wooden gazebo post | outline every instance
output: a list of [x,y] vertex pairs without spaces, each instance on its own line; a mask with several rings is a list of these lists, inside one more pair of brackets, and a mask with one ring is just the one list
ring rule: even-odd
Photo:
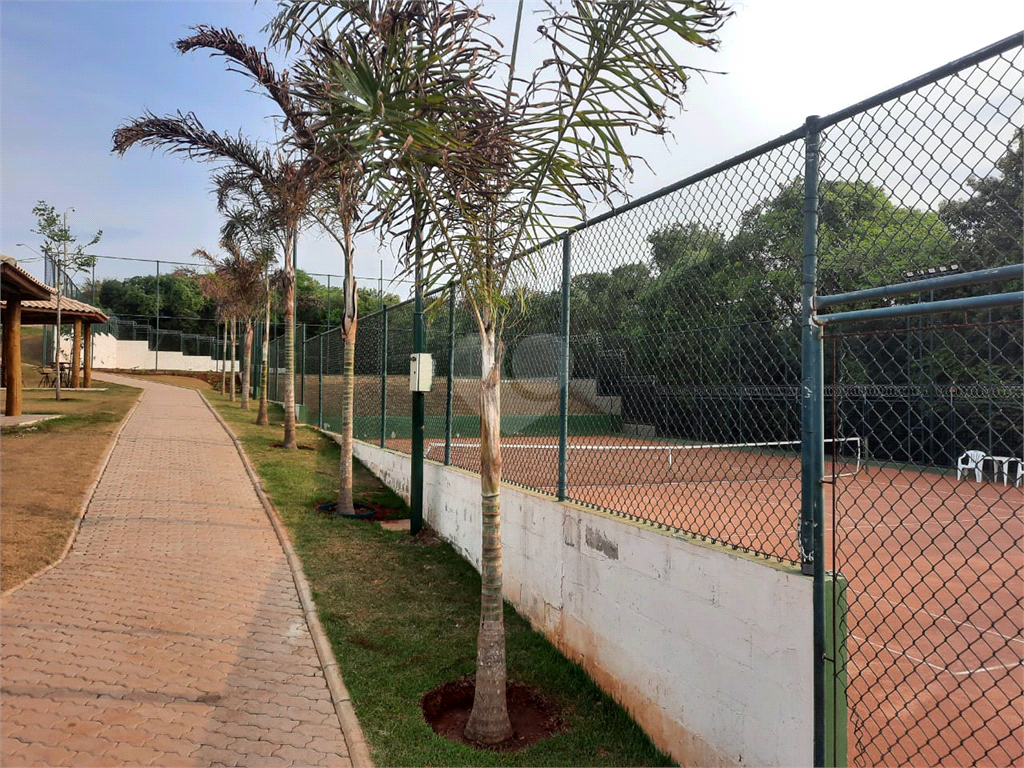
[[80,388],[81,378],[80,374],[81,364],[82,330],[83,324],[81,319],[75,319],[73,325],[73,337],[71,361],[71,379],[70,384],[71,388]]
[[83,387],[90,388],[92,383],[92,349],[93,335],[92,324],[87,324],[84,329],[84,344],[83,348],[84,368]]
[[21,414],[22,406],[21,335],[21,298],[12,297],[7,299],[3,316],[2,351],[4,366],[5,385],[7,390],[4,414],[8,416],[16,416]]

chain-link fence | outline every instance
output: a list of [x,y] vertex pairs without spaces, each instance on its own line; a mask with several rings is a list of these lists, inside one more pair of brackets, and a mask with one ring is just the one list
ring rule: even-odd
[[[1024,60],[1018,36],[801,129],[596,220],[536,250],[503,333],[501,432],[504,480],[752,554],[802,566],[815,580],[818,756],[823,764],[1021,764],[1022,725],[1024,404],[1021,279],[1021,139]],[[478,470],[480,343],[473,318],[455,290],[426,297],[427,348],[435,362],[434,390],[426,395],[425,459]],[[355,437],[409,453],[412,427],[408,376],[414,306],[408,302],[360,319],[356,350]],[[310,420],[337,431],[343,346],[337,331],[305,340],[305,366],[319,376],[306,395]],[[855,300],[883,315],[829,317],[818,310]],[[996,298],[977,283],[999,279]]]
[[[837,719],[849,718],[849,760],[855,765],[1020,765],[1024,759],[1024,650],[1022,485],[1024,481],[1024,337],[1020,269],[1009,270],[1007,284],[979,287],[973,282],[1024,259],[1021,137],[1024,62],[1019,38],[932,74],[911,87],[822,121],[818,227],[819,294],[827,297],[880,288],[896,299],[862,295],[859,304],[824,299],[847,313],[847,322],[826,315],[824,346],[824,426],[836,441],[855,436],[866,443],[864,468],[854,477],[827,479],[825,512],[831,512],[828,567],[843,575],[845,608],[826,629],[837,654],[835,697],[827,703]],[[1005,293],[984,307],[980,294]]]
[[[205,326],[210,330],[206,333],[188,333],[177,330],[157,329],[147,320],[141,322],[114,316],[109,318],[106,322],[93,325],[92,330],[94,334],[108,335],[119,341],[146,341],[150,351],[167,352],[178,352],[184,355],[209,357],[215,360],[224,360],[229,358],[231,353],[230,344],[225,342],[222,330],[215,321],[196,321],[197,326]],[[242,342],[239,338],[236,343],[235,360],[241,360]]]

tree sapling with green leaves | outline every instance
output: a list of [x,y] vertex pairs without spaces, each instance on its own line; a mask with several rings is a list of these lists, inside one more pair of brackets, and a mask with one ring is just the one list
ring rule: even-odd
[[[67,223],[67,212],[58,215],[53,206],[40,200],[33,209],[33,213],[37,218],[37,229],[31,230],[44,238],[41,248],[43,254],[49,258],[55,269],[56,297],[56,358],[58,365],[61,357],[61,316],[64,281],[65,276],[72,276],[80,271],[91,268],[95,264],[96,256],[86,254],[86,249],[98,243],[102,236],[102,230],[98,230],[88,243],[78,243],[78,238],[71,233]],[[55,400],[61,400],[61,378],[58,374],[55,385]]]

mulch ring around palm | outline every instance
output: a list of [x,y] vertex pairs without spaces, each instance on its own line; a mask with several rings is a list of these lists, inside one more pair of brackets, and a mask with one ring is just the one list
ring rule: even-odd
[[428,692],[421,698],[420,703],[425,719],[434,731],[444,738],[474,747],[500,752],[515,752],[564,731],[567,725],[557,707],[537,689],[516,681],[508,681],[506,685],[507,706],[513,734],[508,740],[492,745],[483,745],[468,740],[464,733],[473,705],[475,686],[474,677],[468,676],[444,683]]
[[343,513],[338,511],[338,504],[336,500],[320,502],[314,506],[314,512],[328,516],[374,521],[397,519],[403,516],[402,511],[382,507],[357,501],[353,502],[354,513]]

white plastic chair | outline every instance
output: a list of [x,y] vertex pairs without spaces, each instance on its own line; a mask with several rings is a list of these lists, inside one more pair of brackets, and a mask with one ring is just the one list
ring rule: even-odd
[[982,478],[982,467],[985,456],[984,452],[980,450],[968,450],[958,458],[956,467],[957,475],[957,480],[961,479],[963,474],[969,471],[974,470],[976,481],[980,482]]

